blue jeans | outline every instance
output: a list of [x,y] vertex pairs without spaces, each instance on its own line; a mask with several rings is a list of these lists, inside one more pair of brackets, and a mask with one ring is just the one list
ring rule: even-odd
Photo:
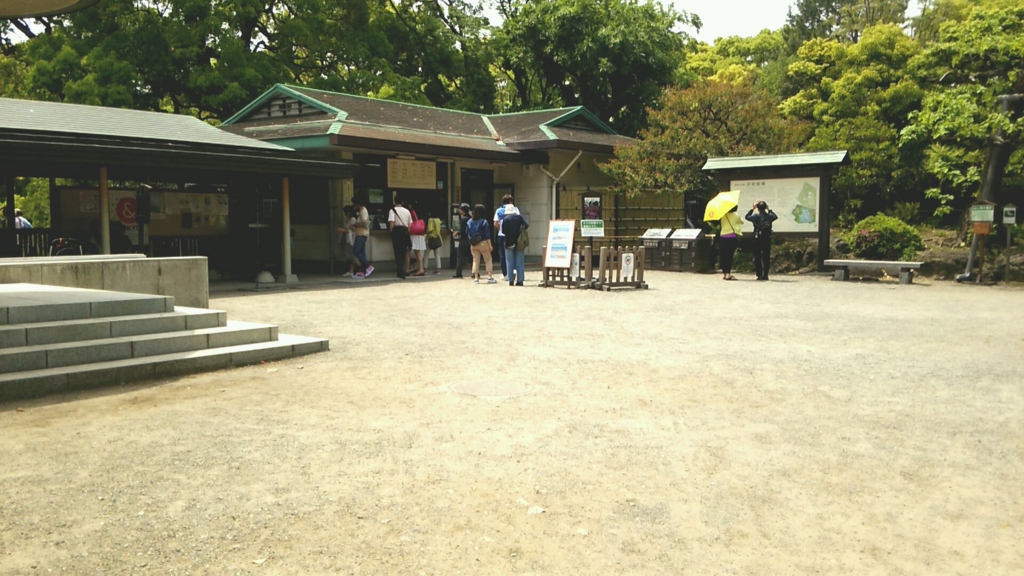
[[[524,284],[525,252],[512,248],[505,248],[503,252],[508,267],[507,276],[510,284]],[[515,279],[512,278],[515,273]]]
[[497,243],[499,247],[499,257],[500,265],[502,272],[502,276],[508,277],[510,272],[509,267],[507,263],[507,259],[506,250],[504,247],[505,236],[497,236]]
[[356,235],[354,241],[352,249],[354,258],[359,262],[360,271],[366,272],[365,271],[368,265],[368,261],[366,255],[366,249],[367,237],[365,236]]

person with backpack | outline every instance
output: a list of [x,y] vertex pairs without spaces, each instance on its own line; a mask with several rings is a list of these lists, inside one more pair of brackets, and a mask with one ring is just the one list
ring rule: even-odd
[[755,203],[751,209],[744,218],[754,225],[754,246],[753,250],[755,269],[757,280],[768,281],[769,277],[772,227],[774,222],[778,217],[768,206],[766,202],[762,200]]
[[434,275],[440,275],[441,271],[441,254],[440,250],[443,245],[443,241],[441,235],[442,223],[440,219],[433,216],[433,213],[428,211],[426,222],[426,250],[424,258],[428,266],[430,260],[431,252],[433,252],[436,268],[435,266]]
[[495,285],[496,281],[493,276],[493,264],[491,254],[493,249],[491,240],[492,236],[491,229],[491,224],[487,219],[486,208],[481,204],[477,204],[473,210],[473,218],[467,223],[467,231],[472,257],[472,271],[475,285],[480,283],[480,274],[479,261],[483,259],[488,277],[488,283]]
[[499,242],[504,241],[504,245],[498,247],[504,250],[507,264],[507,275],[509,286],[524,286],[525,250],[529,244],[527,228],[528,230],[529,224],[514,205],[505,205],[504,217],[501,223],[501,230],[504,236],[499,238]]
[[499,257],[502,274],[502,280],[506,280],[509,273],[503,241],[503,233],[501,227],[501,223],[506,214],[507,207],[513,205],[513,196],[510,194],[505,194],[502,199],[502,204],[495,212],[493,220],[494,225],[494,229],[498,237]]
[[463,272],[464,267],[470,262],[471,254],[471,246],[469,242],[468,227],[468,223],[471,218],[471,206],[467,203],[461,203],[459,207],[459,213],[458,230],[453,232],[453,241],[457,242],[456,251],[457,260],[456,271],[452,278],[461,279],[464,277]]

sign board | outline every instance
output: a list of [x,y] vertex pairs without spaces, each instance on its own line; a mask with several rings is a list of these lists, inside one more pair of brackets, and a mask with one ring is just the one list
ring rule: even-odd
[[604,220],[599,220],[585,219],[580,221],[581,229],[581,235],[584,237],[604,237],[605,233],[604,228]]
[[1005,225],[1016,225],[1017,219],[1017,209],[1015,205],[1011,204],[1006,204],[1003,209],[1003,218],[1002,223]]
[[663,229],[656,229],[652,228],[645,231],[641,238],[646,239],[664,239],[668,237],[672,230],[671,228]]
[[578,253],[573,253],[571,259],[570,278],[577,278],[581,275],[579,274],[580,268],[580,262]]
[[387,162],[387,170],[388,186],[392,188],[415,189],[423,189],[428,190],[435,189],[437,172],[436,164],[431,161],[423,161],[409,160],[390,158]]
[[629,278],[633,276],[634,268],[634,253],[628,252],[621,255],[621,276],[624,278]]
[[567,269],[571,267],[575,226],[575,220],[550,220],[545,255],[544,266],[548,268],[560,268]]
[[681,228],[676,230],[671,234],[670,238],[674,240],[696,240],[700,237],[702,230],[698,228]]
[[601,219],[601,204],[602,200],[601,197],[583,197],[583,220],[597,220]]
[[[739,204],[741,216],[757,201],[765,201],[779,218],[773,224],[774,232],[793,232],[814,233],[819,232],[820,177],[805,177],[803,178],[788,178],[730,181],[730,190],[740,190]],[[743,232],[753,232],[753,223],[744,221]]]
[[971,206],[970,213],[970,221],[973,223],[991,223],[995,221],[995,206],[992,204],[976,204]]

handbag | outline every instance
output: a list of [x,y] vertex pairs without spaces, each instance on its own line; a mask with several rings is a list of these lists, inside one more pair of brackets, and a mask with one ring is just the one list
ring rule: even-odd
[[427,242],[426,244],[429,250],[436,250],[440,248],[443,244],[442,239],[437,236],[431,236],[427,238]]
[[413,222],[409,228],[410,235],[424,235],[426,231],[426,221],[418,218],[414,211],[412,214],[413,218]]

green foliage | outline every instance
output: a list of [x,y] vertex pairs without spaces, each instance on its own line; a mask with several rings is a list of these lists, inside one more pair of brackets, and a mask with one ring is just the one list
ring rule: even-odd
[[1000,140],[1005,143],[1006,176],[1004,186],[1007,198],[1020,195],[1022,188],[1015,182],[1024,175],[1024,159],[1021,154],[1010,155],[1009,151],[1021,143],[1024,132],[1024,104],[1003,114],[995,97],[1002,94],[1024,92],[1024,7],[1002,10],[975,10],[962,21],[942,25],[939,40],[910,62],[910,69],[928,89],[920,109],[909,116],[910,124],[901,130],[901,149],[922,151],[922,167],[927,177],[925,194],[938,218],[963,213],[980,188],[987,148],[994,134],[1001,131]]
[[911,260],[924,246],[920,232],[915,228],[896,218],[879,214],[860,221],[843,238],[849,245],[854,255],[860,258],[878,260]]
[[498,56],[496,64],[503,74],[501,81],[513,88],[512,110],[525,110],[546,107],[584,105],[619,132],[628,135],[636,134],[643,126],[646,108],[655,104],[663,88],[671,83],[681,63],[688,36],[677,30],[684,25],[700,25],[696,18],[655,3],[641,3],[636,0],[553,0],[542,2],[515,0],[501,4],[505,23],[495,32],[494,49]]
[[24,215],[35,228],[49,228],[51,224],[50,219],[50,208],[49,185],[47,179],[24,179],[16,187],[16,206],[22,210]]
[[746,80],[736,83],[702,79],[686,89],[670,88],[663,94],[659,108],[652,110],[649,117],[649,127],[640,134],[635,144],[618,149],[615,158],[602,168],[613,179],[613,192],[636,195],[646,192],[681,194],[687,192],[709,193],[715,185],[701,169],[709,156],[745,155],[789,152],[801,136],[801,126],[796,122],[784,120],[779,114],[774,101],[765,91]]
[[684,85],[688,85],[698,79],[705,78],[722,81],[733,82],[749,77],[755,84],[763,87],[775,97],[781,97],[786,87],[786,70],[791,59],[785,40],[780,31],[763,30],[752,38],[733,37],[721,38],[712,45],[700,43],[692,54],[688,54],[678,74],[679,82]]
[[920,201],[919,197],[907,194],[919,189],[919,162],[912,149],[901,150],[898,139],[899,131],[905,126],[908,114],[917,109],[923,96],[923,91],[907,71],[908,64],[922,49],[896,25],[880,25],[865,30],[858,43],[852,45],[836,40],[813,39],[802,45],[789,69],[790,80],[798,92],[780,105],[785,116],[812,122],[815,126],[813,135],[805,147],[808,151],[845,149],[850,151],[852,166],[842,168],[832,186],[831,212],[840,218],[857,219],[891,207],[895,201]]

